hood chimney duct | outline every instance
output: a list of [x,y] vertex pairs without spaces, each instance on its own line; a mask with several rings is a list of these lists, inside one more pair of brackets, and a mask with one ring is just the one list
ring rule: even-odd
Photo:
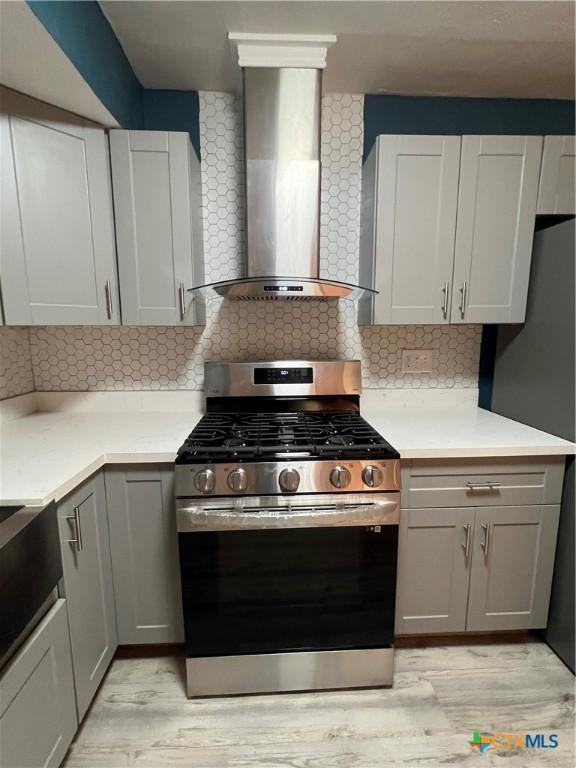
[[294,277],[319,279],[320,137],[321,69],[247,68],[243,69],[248,273],[249,277]]

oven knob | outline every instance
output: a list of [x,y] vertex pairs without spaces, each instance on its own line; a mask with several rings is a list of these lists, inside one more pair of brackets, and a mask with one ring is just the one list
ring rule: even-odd
[[292,468],[282,470],[279,476],[279,483],[281,490],[289,492],[294,492],[298,489],[300,481],[300,476],[297,470]]
[[362,476],[364,482],[367,486],[372,487],[378,487],[382,483],[384,478],[382,470],[378,467],[373,465],[369,465],[363,469]]
[[246,490],[248,483],[248,478],[247,474],[245,470],[240,468],[229,473],[227,480],[228,485],[230,489],[237,492]]
[[351,475],[348,469],[344,467],[338,466],[331,471],[330,476],[330,481],[333,486],[337,488],[346,488],[350,483],[351,479]]
[[215,473],[210,469],[206,469],[196,473],[194,480],[194,485],[197,490],[203,493],[213,493],[215,486]]

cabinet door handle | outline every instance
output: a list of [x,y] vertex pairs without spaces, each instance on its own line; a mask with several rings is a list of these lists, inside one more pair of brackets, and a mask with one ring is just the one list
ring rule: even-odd
[[466,485],[468,489],[473,492],[491,490],[497,489],[501,486],[501,482],[491,481],[483,481],[477,482],[467,481]]
[[491,532],[492,524],[482,524],[481,527],[484,533],[484,538],[481,545],[486,559],[488,558],[490,544]]
[[106,280],[105,285],[105,295],[107,318],[112,320],[113,307],[112,302],[112,298],[111,285],[109,280]]
[[471,537],[471,531],[472,527],[470,523],[463,526],[466,536],[465,541],[462,545],[465,555],[465,559],[466,563],[468,562],[470,553]]
[[465,315],[466,304],[467,292],[467,283],[468,282],[464,281],[460,289],[461,295],[461,301],[459,309],[460,309],[461,319],[464,319]]
[[185,296],[185,290],[184,283],[181,282],[179,286],[179,299],[180,319],[183,321],[185,318],[186,309]]
[[82,551],[83,547],[81,526],[80,517],[80,511],[78,506],[75,506],[73,509],[74,514],[70,516],[66,516],[67,521],[74,521],[75,534],[75,538],[66,540],[68,543],[76,545],[76,549],[78,552]]
[[447,281],[442,289],[443,293],[443,303],[442,308],[443,318],[447,320],[448,312],[449,288],[449,284]]

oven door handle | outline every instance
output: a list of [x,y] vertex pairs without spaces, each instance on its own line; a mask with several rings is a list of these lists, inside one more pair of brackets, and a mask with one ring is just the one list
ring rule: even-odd
[[399,525],[399,500],[386,499],[367,503],[346,503],[298,505],[260,506],[240,505],[236,506],[196,505],[178,506],[178,529],[179,533],[208,531],[332,527],[345,527]]

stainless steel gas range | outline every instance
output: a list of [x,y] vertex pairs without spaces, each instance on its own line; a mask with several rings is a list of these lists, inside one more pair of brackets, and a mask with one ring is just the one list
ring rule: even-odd
[[187,688],[189,697],[215,695],[391,685],[400,487],[399,455],[360,415],[361,370],[359,361],[278,361],[250,363],[205,363],[206,413],[180,449],[176,461],[176,495],[186,648]]

